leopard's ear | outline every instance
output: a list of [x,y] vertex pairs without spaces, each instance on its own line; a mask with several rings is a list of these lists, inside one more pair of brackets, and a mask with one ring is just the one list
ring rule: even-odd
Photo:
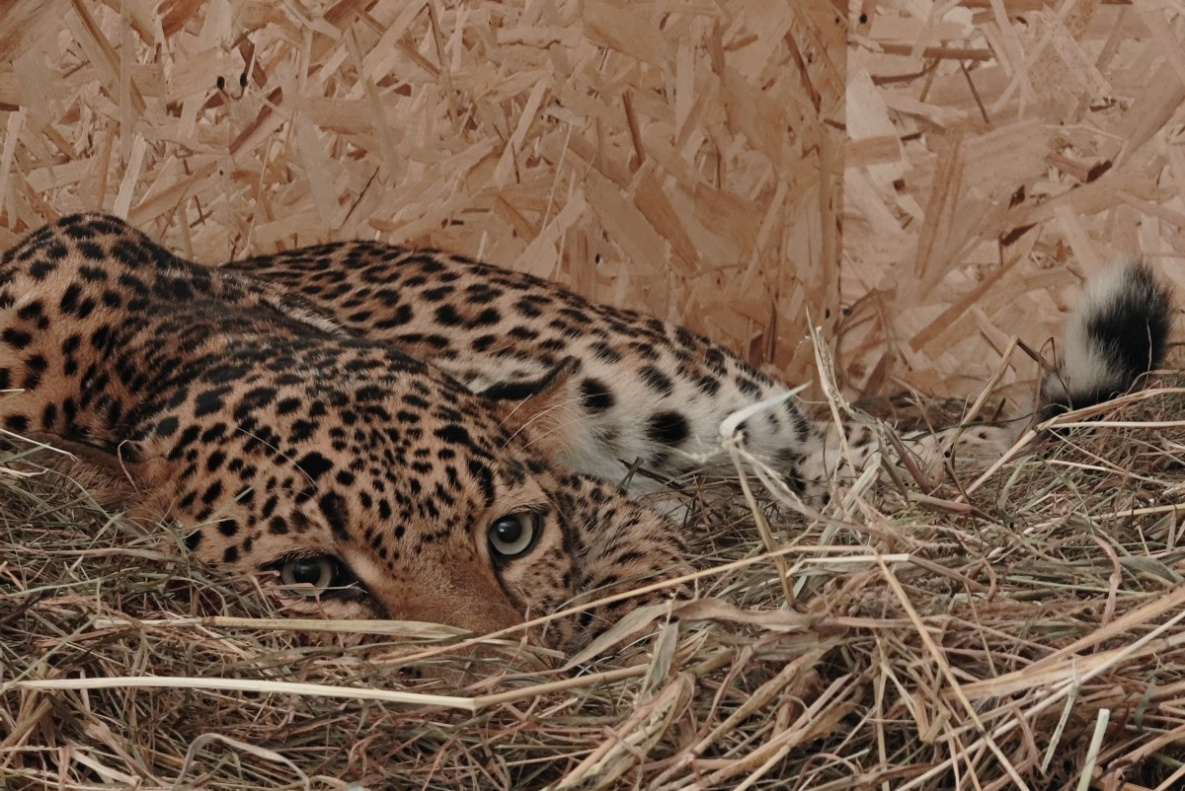
[[150,517],[152,494],[164,478],[164,471],[156,459],[145,459],[130,449],[113,452],[89,443],[45,433],[37,432],[24,435],[35,447],[25,456],[31,464],[51,471],[72,481],[85,491],[102,507]]
[[580,360],[570,357],[561,361],[544,376],[533,380],[520,380],[497,383],[477,393],[493,402],[502,415],[505,425],[517,433],[521,433],[531,448],[546,458],[562,458],[574,451],[577,440],[572,430],[580,419],[580,399],[576,374],[581,368]]

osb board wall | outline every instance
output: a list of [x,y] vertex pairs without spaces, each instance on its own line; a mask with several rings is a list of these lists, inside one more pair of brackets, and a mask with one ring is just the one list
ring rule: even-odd
[[347,0],[322,4],[267,0],[155,1],[17,0],[0,13],[0,126],[4,131],[0,178],[0,246],[62,212],[98,208],[113,211],[189,257],[209,263],[321,241],[363,237],[444,248],[562,281],[589,297],[675,319],[796,377],[812,368],[805,307],[837,316],[838,194],[842,173],[845,22],[827,0],[694,2],[599,0]]
[[814,377],[812,351],[803,341],[807,310],[836,344],[841,377],[854,391],[887,392],[907,383],[935,393],[974,393],[996,371],[1022,401],[1038,369],[1019,353],[1000,361],[1013,335],[1037,345],[1056,332],[1084,277],[1111,258],[1139,251],[1155,259],[1185,289],[1179,257],[1185,181],[1185,23],[1175,4],[1092,0],[967,0],[943,3],[734,0],[540,0],[484,1],[344,0],[340,2],[10,0],[0,10],[0,247],[59,213],[98,208],[116,212],[183,254],[207,263],[324,240],[360,237],[442,247],[557,279],[592,297],[687,323],[794,381]]
[[1001,369],[1019,399],[1039,370],[1023,353],[1001,358],[1015,334],[1036,346],[1056,334],[1084,279],[1113,260],[1143,253],[1185,293],[1185,272],[1180,255],[1185,217],[1185,19],[1180,4],[1089,0],[970,0],[941,4],[869,0],[850,9],[842,294],[858,297],[842,337],[846,369],[873,390],[889,390],[885,376],[899,376],[928,391],[975,392],[987,376]]

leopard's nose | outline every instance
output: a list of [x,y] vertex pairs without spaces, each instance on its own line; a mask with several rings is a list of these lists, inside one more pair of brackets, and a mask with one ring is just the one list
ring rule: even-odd
[[494,579],[484,579],[484,574],[469,578],[462,575],[442,574],[419,580],[411,584],[393,584],[370,587],[392,620],[409,620],[444,624],[468,630],[478,634],[487,634],[516,626],[524,622],[523,615],[514,607],[507,594]]

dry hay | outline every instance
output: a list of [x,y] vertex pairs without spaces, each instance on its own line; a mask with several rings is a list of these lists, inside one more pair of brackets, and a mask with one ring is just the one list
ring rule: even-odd
[[[839,343],[841,380],[862,392],[883,392],[899,380],[942,392],[976,392],[990,374],[1022,391],[1036,368],[1009,352],[1014,334],[1035,342],[1053,333],[1081,278],[1112,256],[1138,250],[1171,264],[1184,219],[1182,16],[1173,4],[989,0],[950,4],[864,3],[845,22],[824,2],[621,3],[608,0],[440,3],[109,2],[14,0],[0,8],[0,248],[58,213],[100,207],[121,214],[180,252],[204,263],[326,239],[365,236],[444,247],[556,278],[592,297],[683,321],[791,379],[815,378],[805,310]],[[1181,392],[1169,387],[1142,396],[1044,457],[1005,463],[990,478],[873,489],[862,479],[813,519],[710,489],[694,532],[702,598],[678,611],[647,613],[657,630],[625,649],[561,670],[513,670],[561,660],[519,647],[512,634],[468,663],[439,653],[457,640],[446,630],[373,634],[363,646],[350,633],[311,640],[251,583],[190,566],[158,537],[98,511],[69,485],[0,475],[0,786],[16,788],[184,787],[561,788],[1073,788],[1085,776],[1099,789],[1181,787],[1185,655],[1180,647]],[[778,557],[770,557],[758,514],[767,515]]]
[[[1181,538],[1184,380],[1133,396],[1102,421],[1086,421],[1038,455],[1006,463],[983,480],[949,480],[923,494],[914,483],[872,488],[866,478],[841,491],[818,518],[805,519],[763,497],[700,492],[711,506],[692,527],[701,598],[675,608],[676,624],[663,606],[624,621],[620,630],[654,627],[625,647],[572,661],[527,650],[510,634],[465,661],[442,652],[462,639],[440,630],[382,624],[338,625],[347,634],[315,638],[276,614],[251,581],[228,580],[178,559],[174,548],[46,482],[5,475],[0,543],[0,776],[8,788],[179,787],[236,788],[559,788],[1068,789],[1093,776],[1095,789],[1179,788],[1185,777],[1185,652]],[[778,557],[770,555],[754,522],[770,522]]]

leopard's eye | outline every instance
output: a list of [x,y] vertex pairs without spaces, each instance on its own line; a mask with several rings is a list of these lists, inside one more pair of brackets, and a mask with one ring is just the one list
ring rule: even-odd
[[492,523],[489,533],[489,543],[496,557],[502,559],[510,559],[523,555],[534,545],[539,529],[539,515],[531,512],[522,512],[501,517]]
[[[341,563],[335,558],[323,556],[293,558],[284,562],[280,569],[281,580],[284,585],[304,588],[304,594],[313,595],[322,593],[336,585],[340,585],[344,570]],[[309,585],[314,590],[308,591]]]

